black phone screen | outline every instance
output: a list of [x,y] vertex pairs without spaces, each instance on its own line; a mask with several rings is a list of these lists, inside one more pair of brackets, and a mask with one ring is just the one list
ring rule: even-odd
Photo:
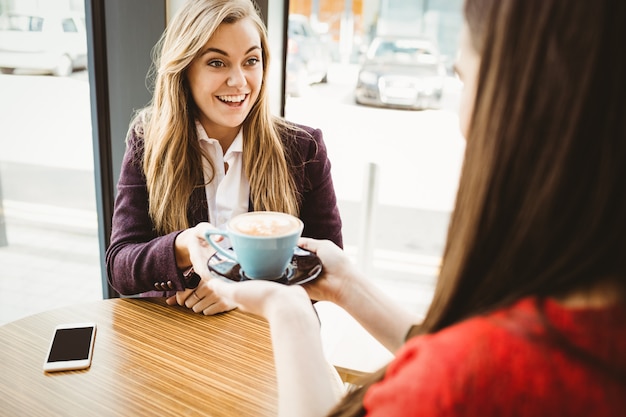
[[53,362],[79,360],[83,360],[88,358],[90,349],[91,339],[94,329],[93,327],[81,327],[77,328],[58,329],[55,333],[53,340],[52,345],[48,359],[48,362]]

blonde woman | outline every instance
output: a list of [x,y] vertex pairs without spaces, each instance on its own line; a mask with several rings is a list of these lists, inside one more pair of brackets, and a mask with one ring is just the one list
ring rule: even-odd
[[155,85],[152,102],[132,119],[127,139],[127,148],[122,165],[113,217],[111,241],[106,253],[107,272],[111,286],[122,294],[166,295],[170,304],[177,303],[207,315],[221,312],[232,308],[206,285],[209,279],[207,261],[213,253],[203,237],[205,230],[212,227],[222,228],[229,219],[240,213],[256,210],[280,211],[298,216],[305,224],[303,236],[330,240],[342,246],[341,222],[326,149],[320,130],[290,123],[270,114],[266,81],[269,57],[266,29],[251,0],[192,0],[184,4],[166,29],[155,49],[154,71]]

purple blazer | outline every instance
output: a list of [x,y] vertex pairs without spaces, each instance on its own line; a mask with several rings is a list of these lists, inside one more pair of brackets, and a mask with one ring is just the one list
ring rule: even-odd
[[[106,266],[109,283],[119,294],[130,295],[145,293],[150,296],[168,296],[184,288],[182,273],[176,266],[174,240],[181,231],[158,235],[148,214],[148,193],[142,167],[143,153],[143,140],[131,132],[121,168],[112,221],[112,230],[110,243],[106,251]],[[298,125],[304,131],[282,136],[291,159],[290,164],[301,200],[299,217],[304,224],[303,236],[330,240],[342,247],[342,225],[331,175],[331,167],[321,130]],[[208,209],[204,187],[198,187],[190,197],[189,222],[192,226],[208,219]],[[154,291],[156,283],[161,283],[171,281],[174,286],[174,291]]]

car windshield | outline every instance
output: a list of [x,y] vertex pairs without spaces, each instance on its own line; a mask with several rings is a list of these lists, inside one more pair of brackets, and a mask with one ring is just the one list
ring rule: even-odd
[[378,40],[373,43],[370,52],[370,59],[428,64],[437,62],[437,53],[432,44],[427,42],[415,39],[397,39],[395,40]]

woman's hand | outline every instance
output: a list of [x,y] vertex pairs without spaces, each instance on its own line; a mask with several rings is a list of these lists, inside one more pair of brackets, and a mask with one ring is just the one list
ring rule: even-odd
[[[174,243],[177,266],[181,270],[193,265],[195,271],[204,277],[208,271],[207,260],[215,253],[215,249],[209,244],[205,238],[205,232],[216,228],[208,222],[202,222],[193,227],[182,231],[176,238]],[[218,239],[221,237],[215,237]]]
[[274,312],[279,311],[284,312],[291,309],[299,309],[303,307],[313,313],[311,306],[311,302],[306,292],[299,286],[289,286],[266,280],[250,280],[237,283],[229,282],[217,278],[212,280],[207,284],[216,292],[220,293],[226,303],[233,305],[242,311],[250,313],[265,318],[269,320]]
[[187,307],[197,313],[208,315],[212,315],[231,310],[236,306],[226,298],[220,292],[215,290],[212,282],[218,280],[213,278],[207,279],[203,278],[197,288],[180,291],[165,300],[168,305],[178,305]]
[[309,238],[301,238],[299,242],[299,246],[316,254],[320,259],[323,265],[323,271],[320,277],[310,283],[303,285],[311,299],[319,301],[330,301],[342,306],[342,300],[346,291],[349,291],[350,284],[354,279],[358,279],[360,273],[348,257],[343,250],[330,241],[326,240],[317,240]]
[[422,319],[413,312],[403,309],[395,300],[375,286],[370,280],[360,279],[360,272],[340,248],[330,242],[304,238],[298,243],[301,247],[317,254],[323,264],[323,271],[320,278],[303,285],[312,299],[330,301],[342,308],[362,325],[365,329],[388,349],[393,353],[403,345],[407,332],[413,324],[419,323]]
[[187,268],[191,263],[195,272],[203,278],[197,288],[180,291],[166,300],[167,304],[172,305],[177,304],[191,309],[195,312],[207,315],[212,315],[233,309],[234,305],[224,300],[220,293],[215,291],[208,283],[212,280],[207,263],[209,258],[215,253],[215,249],[205,240],[205,231],[215,228],[210,223],[202,222],[192,228],[186,229],[178,235],[175,241],[175,246],[177,265],[180,269]]

